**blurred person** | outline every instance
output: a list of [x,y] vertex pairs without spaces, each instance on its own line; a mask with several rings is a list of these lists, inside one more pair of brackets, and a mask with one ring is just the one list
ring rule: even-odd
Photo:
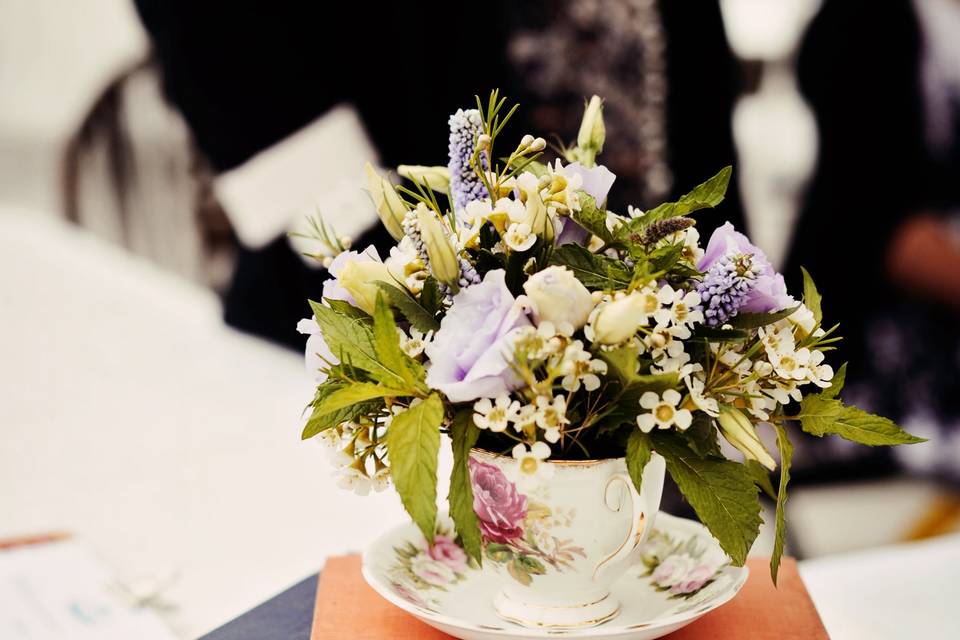
[[[796,230],[786,274],[797,278],[801,264],[812,273],[833,317],[840,320],[841,352],[850,362],[847,391],[857,404],[897,420],[913,433],[932,439],[934,443],[894,454],[911,469],[960,477],[960,178],[960,0],[827,0],[808,33],[799,62],[800,86],[816,112],[820,139],[819,164]],[[823,477],[892,469],[888,452],[875,451],[854,465],[851,451],[819,447],[816,456],[836,473],[816,472]]]
[[[364,191],[363,160],[390,167],[415,158],[430,164],[446,164],[447,117],[459,107],[472,107],[474,93],[499,87],[502,94],[521,103],[512,131],[576,135],[585,98],[595,93],[606,99],[607,140],[601,160],[619,175],[617,192],[629,197],[609,205],[620,212],[630,203],[644,208],[683,193],[735,160],[729,121],[735,86],[732,61],[716,3],[697,3],[695,21],[679,3],[645,0],[497,3],[480,13],[475,6],[433,2],[384,5],[234,2],[227,6],[176,0],[135,0],[160,65],[166,95],[182,113],[196,143],[213,168],[213,190],[237,234],[240,244],[235,271],[225,297],[226,319],[232,326],[291,345],[303,344],[293,327],[309,312],[305,299],[318,297],[326,272],[304,262],[285,237],[299,202],[316,199],[324,219],[361,249],[372,242],[384,252],[391,243]],[[727,220],[743,226],[734,188],[720,213],[704,212],[705,232]]]

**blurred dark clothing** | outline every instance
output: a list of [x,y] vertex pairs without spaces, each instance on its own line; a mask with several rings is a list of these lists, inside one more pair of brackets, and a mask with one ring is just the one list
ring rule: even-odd
[[923,212],[945,217],[960,207],[960,136],[954,134],[948,151],[934,152],[926,142],[921,67],[925,38],[910,0],[827,0],[808,33],[799,62],[800,87],[816,113],[820,137],[819,164],[795,233],[786,273],[792,291],[800,286],[800,265],[807,267],[824,297],[825,322],[839,322],[842,336],[837,362],[849,361],[847,398],[899,421],[919,411],[938,416],[942,423],[960,416],[960,322],[954,312],[922,299],[894,283],[886,269],[890,242],[899,225],[911,215]]
[[[515,29],[536,29],[539,21],[551,19],[548,5],[540,5],[540,13],[525,3],[502,2],[480,12],[476,6],[445,2],[362,4],[239,1],[228,4],[166,0],[135,0],[163,69],[165,92],[184,115],[198,144],[218,171],[228,170],[293,133],[338,103],[352,103],[357,109],[386,167],[403,163],[446,164],[447,117],[459,107],[473,107],[476,92],[482,97],[493,87],[522,104],[509,133],[550,133],[532,121],[546,103],[567,105],[555,132],[566,140],[575,138],[587,88],[561,87],[553,93],[527,91],[529,76],[538,69],[517,69],[507,57],[507,43]],[[666,156],[673,173],[673,195],[679,195],[735,161],[729,122],[734,92],[734,69],[716,3],[699,3],[694,21],[675,3],[660,4],[665,35],[668,92]],[[294,330],[297,320],[309,314],[305,299],[318,296],[326,273],[305,267],[281,238],[262,250],[241,249],[237,270],[226,299],[226,320],[235,327],[298,347],[303,339]],[[703,212],[703,236],[727,219],[743,227],[735,187],[720,212]],[[621,212],[629,202],[616,194],[639,194],[640,172],[621,171],[611,202]],[[373,230],[354,246],[374,241],[383,256],[392,242],[383,230]],[[607,124],[608,141],[623,135],[617,128],[631,125],[614,117]],[[605,33],[581,33],[578,42],[603,40]]]

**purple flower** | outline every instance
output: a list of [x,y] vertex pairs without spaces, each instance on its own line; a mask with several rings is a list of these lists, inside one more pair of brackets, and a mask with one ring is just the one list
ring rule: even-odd
[[[615,174],[601,164],[588,169],[576,161],[563,167],[563,174],[575,174],[581,177],[583,190],[594,199],[598,207],[603,205],[616,178]],[[560,228],[557,234],[556,244],[560,246],[564,244],[585,244],[589,233],[569,217],[563,217],[559,220]]]
[[[488,197],[487,190],[469,162],[474,153],[477,138],[482,132],[482,122],[480,113],[477,109],[459,110],[449,117],[450,132],[448,149],[449,157],[448,167],[450,175],[450,194],[453,200],[455,211],[459,213],[470,202]],[[481,155],[481,167],[487,170],[485,157]]]
[[345,301],[354,306],[358,306],[356,300],[345,288],[341,286],[338,279],[341,272],[346,265],[351,262],[382,262],[375,246],[370,245],[363,252],[349,251],[342,252],[334,258],[328,269],[329,274],[334,277],[323,282],[322,298]]
[[527,505],[526,498],[517,492],[515,485],[509,481],[499,468],[490,464],[470,458],[468,463],[474,497],[473,507],[478,518],[482,537],[489,542],[506,543],[523,536],[522,524],[527,514]]
[[733,225],[727,222],[713,233],[698,267],[702,271],[709,271],[711,267],[725,257],[734,257],[740,255],[752,255],[752,266],[751,270],[755,277],[751,291],[747,293],[737,310],[754,313],[778,311],[788,307],[795,302],[787,292],[783,276],[775,271],[763,251],[751,243],[747,237],[734,229]]
[[518,329],[532,324],[506,286],[502,268],[488,272],[481,283],[462,289],[453,299],[453,303],[425,352],[432,363],[425,379],[429,387],[441,391],[453,402],[464,402],[483,397],[496,397],[517,387],[520,383],[510,365],[512,341]]

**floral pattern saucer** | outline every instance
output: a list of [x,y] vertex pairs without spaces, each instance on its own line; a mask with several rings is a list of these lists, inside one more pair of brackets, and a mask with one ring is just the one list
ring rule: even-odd
[[380,537],[363,555],[363,574],[367,582],[387,600],[428,624],[462,640],[522,640],[536,638],[587,638],[629,640],[647,640],[663,636],[689,623],[733,598],[745,582],[749,570],[733,566],[703,525],[661,512],[657,515],[655,528],[641,550],[639,560],[611,588],[622,604],[622,612],[611,621],[596,627],[565,630],[530,629],[504,622],[494,612],[492,602],[500,584],[493,572],[479,569],[456,543],[451,521],[442,515],[433,548],[429,548],[416,526],[408,524],[397,527]]

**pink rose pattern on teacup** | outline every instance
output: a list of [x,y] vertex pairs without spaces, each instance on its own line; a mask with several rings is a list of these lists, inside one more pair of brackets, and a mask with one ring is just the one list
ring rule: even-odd
[[562,519],[546,505],[533,502],[523,495],[498,467],[474,458],[469,458],[469,465],[474,501],[473,506],[478,519],[486,558],[496,564],[505,567],[511,577],[523,585],[531,584],[534,576],[546,574],[548,566],[560,572],[569,567],[576,556],[585,557],[584,549],[572,545],[573,540],[560,540],[550,532]]
[[527,514],[527,502],[525,496],[518,493],[515,485],[508,480],[498,467],[475,459],[470,458],[468,463],[474,497],[473,506],[478,519],[482,536],[485,542],[492,542],[504,544],[523,536],[522,523]]
[[646,576],[650,577],[657,590],[670,592],[671,597],[689,597],[698,592],[717,578],[727,562],[718,562],[716,558],[707,557],[705,550],[699,547],[694,538],[677,543],[667,534],[654,530],[644,547],[642,558],[647,568]]

